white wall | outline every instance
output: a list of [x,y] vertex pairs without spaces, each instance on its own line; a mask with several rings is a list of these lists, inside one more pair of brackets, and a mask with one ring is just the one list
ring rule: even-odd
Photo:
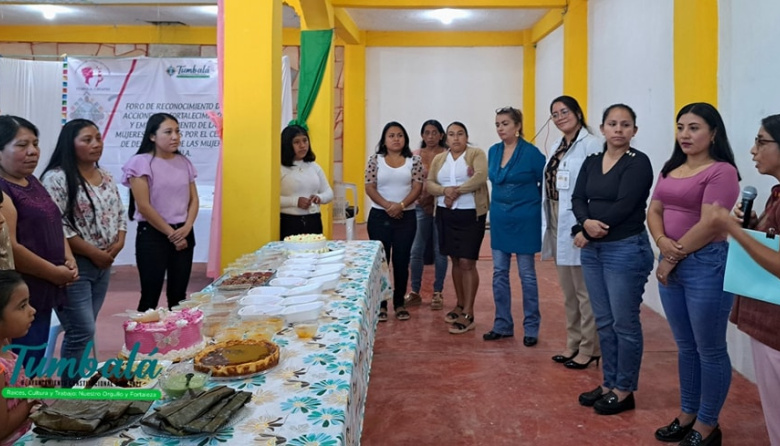
[[539,133],[533,142],[540,150],[549,152],[552,144],[561,134],[549,118],[550,114],[549,107],[550,101],[563,94],[563,27],[561,26],[537,43],[536,52],[536,85],[535,130],[532,135],[530,131],[525,132],[528,139]]
[[[771,188],[777,182],[773,177],[758,175],[749,153],[763,117],[780,113],[780,89],[777,84],[780,71],[780,60],[777,56],[777,43],[780,39],[780,30],[775,22],[780,15],[780,4],[775,0],[755,0],[748,2],[738,2],[730,0],[719,0],[720,25],[719,64],[719,109],[723,116],[742,179],[741,186],[752,185],[760,191],[755,206],[760,213]],[[733,366],[750,379],[754,381],[754,371],[748,337],[730,323],[728,335],[729,350]]]
[[[589,0],[589,92],[588,109],[589,125],[598,135],[603,109],[614,103],[624,103],[632,107],[636,113],[639,130],[631,146],[645,153],[651,158],[656,175],[671,153],[674,145],[675,121],[673,72],[673,0],[658,0],[650,2],[615,0]],[[645,290],[644,301],[649,306],[663,315],[655,275],[651,274]]]
[[[452,121],[461,121],[468,127],[471,144],[486,150],[499,140],[495,132],[495,109],[510,105],[520,108],[522,104],[523,64],[523,47],[421,48],[371,47],[366,49],[366,159],[375,152],[384,125],[393,120],[403,124],[410,136],[410,146],[415,149],[420,143],[420,127],[425,120],[437,118],[445,127]],[[366,196],[365,209],[370,209],[370,201]]]

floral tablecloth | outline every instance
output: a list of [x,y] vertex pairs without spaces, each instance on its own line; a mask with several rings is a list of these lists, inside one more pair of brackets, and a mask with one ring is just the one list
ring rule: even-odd
[[[383,248],[379,242],[369,241],[347,242],[328,242],[331,249],[346,248],[347,272],[325,306],[320,319],[317,335],[309,341],[298,339],[291,328],[287,328],[275,336],[274,341],[282,348],[280,364],[263,374],[248,379],[233,381],[210,382],[209,386],[225,384],[236,389],[252,392],[254,396],[233,425],[212,436],[187,439],[148,436],[138,425],[112,436],[79,441],[44,440],[30,431],[14,445],[54,444],[105,445],[135,446],[140,445],[211,445],[234,444],[301,446],[324,446],[357,445],[360,441],[379,304],[391,297],[392,291]],[[277,241],[262,249],[280,249]]]

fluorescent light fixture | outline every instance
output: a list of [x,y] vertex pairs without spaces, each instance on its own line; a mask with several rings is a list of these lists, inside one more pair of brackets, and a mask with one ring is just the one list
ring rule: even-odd
[[218,6],[216,5],[211,5],[207,6],[201,6],[200,9],[202,12],[214,15],[218,15]]
[[29,8],[36,11],[41,12],[44,18],[48,20],[54,20],[57,14],[67,13],[70,12],[69,8],[61,6],[56,5],[44,4],[39,5],[30,5]]
[[427,13],[428,17],[433,18],[439,20],[442,24],[448,25],[452,23],[454,19],[460,19],[465,18],[469,16],[469,12],[464,10],[446,8],[430,11]]

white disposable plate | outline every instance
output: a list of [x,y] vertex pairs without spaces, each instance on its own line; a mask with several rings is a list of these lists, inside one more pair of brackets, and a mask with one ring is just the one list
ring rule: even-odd
[[311,271],[315,269],[316,267],[315,261],[312,260],[308,263],[296,263],[285,265],[280,266],[277,270],[277,277],[279,272],[294,270],[306,270]]
[[306,285],[308,281],[304,278],[300,277],[280,277],[273,279],[269,282],[271,286],[290,288]]
[[262,286],[250,289],[247,293],[247,295],[274,295],[278,296],[287,291],[286,287]]
[[319,301],[324,300],[328,296],[323,294],[306,294],[304,295],[300,295],[283,298],[279,304],[279,305],[286,306],[299,305]]
[[337,255],[323,258],[321,258],[317,261],[317,265],[319,265],[335,263],[343,262],[345,256],[342,253],[341,255]]
[[326,258],[334,256],[343,255],[344,255],[346,250],[343,248],[339,249],[338,249],[326,252],[319,255],[320,258]]
[[321,291],[321,283],[312,283],[314,284],[309,284],[302,286],[289,289],[284,292],[283,296],[291,296],[307,294],[319,294]]
[[333,274],[336,273],[343,274],[346,269],[346,265],[342,263],[330,263],[328,264],[318,265],[316,269],[312,272],[310,277],[315,277]]
[[312,277],[313,271],[309,269],[290,269],[286,270],[282,270],[277,273],[277,277],[290,277],[303,278],[307,278]]
[[329,275],[320,276],[309,279],[309,283],[317,283],[321,284],[321,291],[325,291],[335,289],[338,285],[341,278],[341,274],[339,273],[327,274]]
[[255,318],[260,316],[279,315],[286,308],[279,305],[249,305],[241,308],[238,312],[239,317],[243,319],[250,319]]
[[282,313],[287,323],[293,323],[318,319],[320,312],[324,305],[324,302],[312,302],[310,303],[290,306],[285,308]]
[[243,306],[256,305],[279,305],[283,298],[278,296],[272,295],[246,295],[239,301],[239,305]]

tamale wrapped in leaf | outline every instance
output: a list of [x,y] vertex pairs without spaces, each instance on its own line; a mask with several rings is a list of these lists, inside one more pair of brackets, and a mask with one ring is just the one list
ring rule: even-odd
[[235,393],[234,389],[224,386],[220,386],[219,388],[215,388],[205,393],[194,399],[191,403],[184,406],[179,410],[167,416],[161,413],[160,414],[167,422],[170,425],[178,429],[204,414],[215,404],[219,401]]
[[68,400],[58,400],[30,416],[36,425],[52,431],[60,431],[87,433],[91,433],[105,420],[112,420],[120,417],[131,404],[127,401],[90,401]]
[[206,413],[182,427],[182,430],[191,433],[198,433],[203,432],[203,428],[217,416],[220,412],[235,396],[235,393],[233,396],[223,399],[212,406]]
[[251,400],[252,395],[251,393],[242,391],[233,396],[228,404],[219,413],[214,419],[205,426],[204,431],[210,433],[214,433],[227,423],[239,410]]

